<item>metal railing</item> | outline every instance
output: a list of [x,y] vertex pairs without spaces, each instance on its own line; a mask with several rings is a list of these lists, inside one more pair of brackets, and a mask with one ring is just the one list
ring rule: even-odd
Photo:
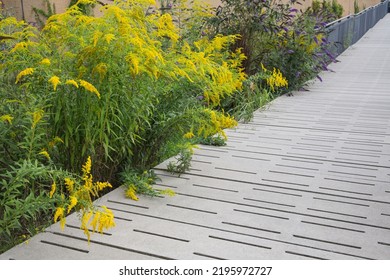
[[389,1],[390,0],[386,0],[376,5],[371,7],[364,10],[357,14],[347,16],[330,23],[326,27],[329,32],[328,35],[328,41],[335,43],[335,52],[337,56],[350,46],[357,42],[357,41],[363,37],[363,35],[388,13]]

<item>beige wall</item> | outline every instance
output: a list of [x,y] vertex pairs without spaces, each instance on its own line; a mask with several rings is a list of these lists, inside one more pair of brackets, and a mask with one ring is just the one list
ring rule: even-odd
[[[352,14],[354,14],[354,1],[356,0],[338,0],[336,1],[342,5],[344,9],[344,13],[343,14],[344,16]],[[360,10],[362,10],[371,6],[373,6],[381,2],[380,0],[357,0],[359,4]],[[303,4],[301,5],[296,5],[297,9],[305,9],[311,5],[312,1],[313,0],[301,0],[299,1]],[[203,0],[216,6],[220,5],[220,0]],[[329,1],[333,1],[331,0],[326,0]]]
[[[23,19],[27,22],[32,23],[36,21],[35,16],[33,11],[33,7],[46,11],[46,6],[45,1],[41,0],[0,0],[3,2],[6,11],[20,20]],[[63,12],[68,6],[71,0],[50,0],[50,3],[54,4],[57,12]],[[23,5],[23,10],[21,9]]]
[[[32,23],[36,22],[35,15],[33,11],[33,7],[46,11],[46,1],[42,0],[0,0],[4,5],[7,12],[21,20],[23,19],[22,4],[23,2],[24,17],[25,21]],[[71,0],[50,0],[50,3],[55,5],[56,12],[61,13],[65,11],[69,4]],[[107,0],[99,0],[102,2],[108,3],[113,1]]]
[[[15,16],[19,19],[23,19],[22,6],[23,2],[24,18],[27,22],[33,23],[36,22],[32,8],[34,7],[46,10],[44,2],[46,1],[40,0],[0,0],[4,5],[7,12]],[[339,3],[343,5],[344,9],[344,15],[346,15],[354,13],[354,0],[338,0]],[[56,8],[57,13],[63,12],[68,6],[71,0],[50,0],[50,2],[54,4]],[[380,0],[358,0],[361,11],[364,7],[362,6],[369,7],[376,4],[380,2]],[[220,3],[220,0],[204,0],[202,1],[207,2],[217,7]],[[303,7],[310,6],[311,0],[303,1]],[[110,3],[113,0],[103,0],[102,2]]]

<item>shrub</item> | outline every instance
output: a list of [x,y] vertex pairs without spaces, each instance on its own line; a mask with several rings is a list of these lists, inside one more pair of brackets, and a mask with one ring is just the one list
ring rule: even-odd
[[268,67],[279,69],[286,77],[289,83],[289,89],[297,89],[306,81],[316,76],[320,70],[326,70],[325,65],[334,59],[329,50],[331,46],[326,39],[325,25],[331,20],[330,13],[317,14],[310,12],[300,12],[291,6],[297,1],[291,1],[285,4],[271,1],[252,1],[235,0],[231,1],[222,1],[224,6],[210,22],[215,31],[226,35],[238,33],[240,40],[237,40],[233,48],[241,49],[246,56],[244,63],[246,73],[250,75],[260,72],[262,64]]
[[311,5],[308,9],[309,12],[317,15],[326,14],[328,18],[329,17],[330,21],[332,21],[338,19],[342,17],[344,11],[343,6],[339,4],[337,0],[327,1],[329,0],[322,0],[322,2],[319,0],[314,0]]
[[[12,49],[4,54],[5,59],[3,66],[8,69],[4,77],[10,83],[17,77],[16,90],[35,92],[42,108],[46,113],[51,135],[64,141],[61,152],[53,156],[65,169],[74,171],[84,162],[87,155],[91,155],[95,165],[94,175],[110,179],[130,159],[131,165],[150,167],[166,155],[159,149],[166,143],[180,137],[193,126],[206,122],[211,117],[204,113],[204,108],[217,106],[224,97],[232,94],[241,87],[244,75],[233,68],[234,64],[238,67],[240,58],[234,58],[224,49],[235,40],[234,36],[219,36],[211,40],[204,38],[191,45],[178,41],[179,35],[168,14],[144,16],[145,7],[138,3],[126,7],[121,4],[104,7],[104,15],[100,18],[83,15],[75,5],[64,14],[51,16],[41,34],[35,35],[29,26],[23,32],[25,41],[15,44]],[[214,128],[218,130],[208,130],[209,134],[216,133],[221,128]],[[34,42],[33,36],[38,36],[38,42]],[[168,129],[177,133],[166,133]]]
[[[81,227],[89,237],[88,225],[96,232],[113,225],[111,212],[107,209],[94,209],[91,200],[104,189],[112,185],[125,185],[129,194],[131,190],[147,194],[164,193],[142,184],[135,184],[135,180],[145,181],[139,170],[146,170],[185,149],[192,141],[190,136],[203,137],[218,134],[224,137],[223,128],[236,126],[237,122],[229,115],[217,111],[224,99],[236,93],[242,86],[245,76],[240,67],[243,57],[240,52],[230,52],[229,47],[236,39],[234,35],[184,40],[169,14],[147,13],[151,1],[121,1],[103,7],[103,15],[99,18],[85,15],[79,5],[92,4],[96,1],[84,0],[78,2],[64,13],[51,16],[41,31],[10,18],[0,21],[0,34],[15,39],[1,41],[0,66],[0,146],[0,179],[2,192],[0,214],[4,227],[10,229],[0,233],[9,237],[23,235],[23,225],[43,213],[47,216],[35,220],[44,225],[51,214],[64,225],[65,215],[70,211],[81,211]],[[30,202],[23,206],[22,201],[28,198]],[[23,216],[27,222],[20,222]],[[11,213],[11,205],[16,210]]]

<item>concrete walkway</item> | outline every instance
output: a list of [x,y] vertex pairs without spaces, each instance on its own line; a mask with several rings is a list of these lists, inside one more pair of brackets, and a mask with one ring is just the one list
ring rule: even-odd
[[314,82],[307,92],[294,93],[292,97],[280,97],[266,108],[258,112],[250,124],[240,124],[237,129],[227,131],[229,138],[228,145],[224,147],[201,146],[196,152],[189,172],[177,178],[164,171],[165,164],[155,168],[162,179],[159,188],[171,187],[178,193],[175,197],[159,198],[143,197],[137,202],[124,198],[123,189],[113,190],[95,203],[110,207],[115,214],[117,226],[103,235],[93,234],[89,245],[79,227],[80,223],[76,214],[69,216],[64,232],[56,224],[31,239],[28,244],[22,244],[1,255],[0,259],[390,259],[390,15],[387,15],[355,45],[339,57],[340,62],[330,67],[337,72],[321,74],[324,82]]

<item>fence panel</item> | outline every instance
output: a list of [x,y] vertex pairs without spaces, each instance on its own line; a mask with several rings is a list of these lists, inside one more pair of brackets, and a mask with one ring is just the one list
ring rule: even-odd
[[335,47],[334,51],[337,56],[350,46],[352,45],[362,38],[367,31],[371,28],[381,19],[389,12],[389,0],[386,0],[374,6],[364,10],[357,14],[348,16],[335,21],[327,25],[328,35],[328,41],[335,43]]

